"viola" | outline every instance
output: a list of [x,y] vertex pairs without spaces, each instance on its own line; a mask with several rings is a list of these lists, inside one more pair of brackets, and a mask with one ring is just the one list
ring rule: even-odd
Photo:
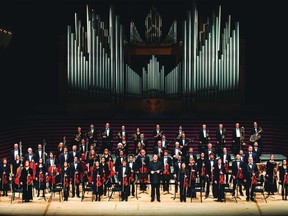
[[130,182],[134,182],[135,178],[134,177],[134,173],[131,173],[130,176]]
[[223,174],[219,176],[219,184],[225,184],[224,175]]
[[189,185],[188,177],[185,177],[185,187],[188,187]]
[[74,178],[75,184],[79,184],[80,183],[79,179],[79,175],[77,171],[75,174],[75,180]]
[[3,183],[4,185],[8,184],[8,179],[6,174],[3,174]]
[[27,175],[27,185],[32,185],[33,181],[33,176]]
[[40,172],[39,177],[39,181],[41,184],[44,180],[44,174],[41,172]]
[[164,166],[163,175],[169,175],[170,174],[169,169],[169,165],[167,164]]
[[128,186],[129,184],[129,182],[127,176],[125,176],[123,180],[124,186]]
[[241,168],[239,168],[238,171],[238,179],[243,179],[243,173]]
[[[148,173],[148,169],[144,166],[143,166],[139,169],[139,173],[144,173],[142,174],[147,173]],[[138,180],[142,183],[148,183],[148,177],[146,178],[141,178]]]
[[68,188],[69,184],[68,177],[65,177],[65,187]]
[[225,163],[225,172],[228,173],[229,171],[229,164],[227,163]]
[[191,177],[191,178],[194,182],[196,179],[196,177],[195,170],[192,170]]
[[285,180],[284,181],[287,186],[288,184],[288,174],[285,175]]
[[252,185],[258,184],[257,183],[256,175],[253,175],[252,178]]
[[98,187],[102,186],[102,182],[101,181],[100,175],[97,175],[97,179],[96,186]]
[[203,165],[201,171],[201,176],[206,176],[206,169]]

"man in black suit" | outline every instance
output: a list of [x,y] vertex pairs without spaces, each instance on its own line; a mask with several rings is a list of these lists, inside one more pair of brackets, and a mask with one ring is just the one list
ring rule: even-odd
[[157,143],[157,147],[156,145],[153,149],[153,153],[158,155],[159,158],[162,158],[164,153],[164,148],[162,146],[162,142],[159,140]]
[[220,156],[221,160],[222,160],[222,164],[225,168],[226,182],[227,185],[228,183],[228,179],[229,175],[230,165],[229,165],[231,161],[231,157],[230,152],[229,154],[226,147],[224,147]]
[[169,187],[170,177],[172,172],[171,171],[171,167],[173,163],[172,162],[172,158],[168,155],[168,151],[166,148],[164,151],[164,154],[162,158],[159,158],[159,159],[163,164],[163,176],[162,174],[163,178],[162,177],[163,190],[164,192],[167,191],[169,192]]
[[97,133],[95,128],[93,124],[90,124],[90,128],[89,129],[86,133],[86,139],[88,139],[89,146],[92,144],[95,146],[97,142]]
[[155,199],[155,191],[156,193],[157,201],[160,202],[160,182],[162,177],[161,176],[163,170],[163,166],[162,162],[157,159],[159,159],[157,154],[154,154],[153,156],[153,160],[149,162],[148,170],[150,175],[151,189],[151,201],[152,203]]
[[76,189],[76,194],[78,198],[80,198],[80,194],[79,187],[81,179],[80,180],[81,166],[77,156],[76,156],[72,159],[74,160],[71,164],[70,162],[70,166],[72,181],[72,198],[75,197],[75,191]]
[[183,127],[181,126],[180,125],[176,134],[176,139],[178,142],[181,137],[183,133],[186,133],[183,131]]
[[[20,151],[18,143],[16,143],[15,142],[14,147],[10,152],[10,164],[12,164],[16,159],[16,155],[19,155],[20,157]],[[22,160],[21,158],[20,160]]]
[[45,153],[45,157],[45,159],[47,155],[45,151],[44,153],[43,147],[42,149],[42,144],[38,144],[37,149],[35,152],[35,156],[36,156],[35,162],[38,163],[40,158],[44,159],[43,160],[43,163],[45,163],[44,158],[43,157]]
[[117,134],[118,142],[121,142],[123,136],[126,137],[126,141],[129,137],[127,136],[129,136],[128,131],[127,133],[127,129],[126,131],[124,124],[123,126],[122,124],[121,129]]
[[[146,155],[146,152],[143,148],[140,152],[140,155],[138,155],[136,161],[135,160],[136,166],[136,172],[140,181],[140,190],[142,191],[146,191],[148,178],[148,169],[149,163],[150,161],[149,156]],[[146,177],[147,174],[147,179]]]
[[209,158],[210,154],[213,153],[216,158],[216,153],[213,147],[212,143],[208,143],[207,146],[206,150],[204,151],[206,159],[207,158]]
[[25,153],[24,161],[29,160],[29,162],[36,162],[36,156],[33,152],[32,148],[29,147],[27,151],[29,152],[26,154]]
[[[231,176],[233,180],[233,192],[232,196],[235,196],[235,190],[239,188],[240,195],[243,196],[243,194],[242,185],[244,184],[243,179],[244,181],[243,167],[244,169],[244,162],[240,160],[240,156],[241,155],[237,154],[234,161],[232,163],[232,172]],[[238,188],[235,187],[239,186],[238,187]]]
[[216,154],[220,155],[222,152],[222,150],[226,143],[226,130],[223,125],[224,124],[219,124],[218,129],[216,131]]
[[246,194],[246,201],[250,201],[248,200],[254,201],[254,192],[256,185],[257,184],[253,184],[254,180],[255,179],[256,179],[259,174],[258,169],[258,168],[255,162],[253,162],[253,158],[252,157],[248,157],[248,163],[244,165],[244,178]]
[[133,155],[131,155],[133,154],[129,155],[128,159],[128,163],[127,164],[130,168],[131,173],[130,176],[130,187],[129,194],[130,196],[130,192],[131,190],[132,196],[135,196],[135,178],[136,178],[135,174],[137,170],[136,171],[137,166],[136,168],[136,163],[135,163]]
[[257,160],[257,154],[255,153],[253,153],[253,148],[250,144],[248,147],[248,151],[249,152],[245,153],[244,159],[244,163],[248,164],[246,163],[248,163],[248,158],[250,157],[254,158],[253,159],[254,164]]
[[157,145],[157,142],[162,139],[162,135],[164,134],[162,130],[161,129],[159,124],[157,124],[155,130],[153,132],[154,145]]
[[102,131],[101,135],[102,139],[102,151],[103,153],[105,148],[106,150],[106,147],[111,154],[112,152],[112,146],[113,132],[110,127],[110,125],[108,122],[105,125],[105,127]]
[[199,140],[199,147],[200,151],[205,151],[205,150],[207,147],[207,145],[210,139],[210,133],[206,126],[206,124],[204,124],[203,123],[202,128],[199,132],[198,136]]
[[74,157],[77,157],[79,161],[80,157],[80,154],[78,150],[77,152],[77,145],[73,145],[72,148],[72,149],[69,153],[70,163],[72,163],[74,159]]
[[232,129],[232,148],[231,152],[235,155],[238,154],[240,149],[241,149],[241,148],[240,144],[241,146],[240,139],[242,135],[243,135],[241,129],[240,130],[240,125],[241,124],[237,123],[235,124],[235,128]]
[[[148,145],[148,138],[147,140],[144,133],[141,133],[140,135],[139,142],[141,143],[142,149],[146,150]],[[136,145],[135,148],[136,150]]]
[[185,155],[185,161],[186,167],[189,163],[190,158],[193,158],[196,163],[197,161],[197,156],[194,152],[193,147],[189,147],[188,153]]
[[131,173],[131,169],[127,164],[126,160],[123,160],[121,166],[119,167],[118,178],[119,184],[121,187],[121,195],[122,201],[128,201],[129,192],[130,184],[129,180]]
[[189,145],[192,141],[191,139],[187,138],[185,133],[182,133],[181,138],[179,140],[180,146],[182,153],[182,154],[184,157],[187,153],[189,146]]
[[162,136],[161,143],[161,147],[162,145],[163,149],[167,149],[168,151],[170,142],[166,139],[166,135],[163,134]]
[[250,138],[253,135],[258,138],[257,140],[253,141],[252,139],[251,144],[253,147],[254,142],[258,141],[256,142],[258,142],[258,146],[263,149],[262,140],[260,133],[263,131],[262,127],[260,127],[256,121],[254,122],[253,123],[253,127],[251,131],[250,132]]
[[206,187],[205,199],[207,199],[209,197],[210,189],[210,184],[212,184],[212,193],[214,198],[216,198],[216,184],[214,182],[214,167],[216,163],[216,161],[214,153],[210,153],[208,160],[207,159],[205,164],[206,170],[206,178],[207,182]]
[[68,151],[68,147],[66,146],[64,146],[63,152],[60,154],[59,159],[60,165],[62,169],[63,166],[65,161],[66,162],[67,162],[69,165],[72,160],[73,162],[73,159],[70,159],[70,155]]
[[253,148],[252,152],[256,154],[257,156],[256,161],[254,162],[259,163],[260,163],[260,159],[262,152],[262,150],[259,146],[257,140],[255,143],[254,141]]

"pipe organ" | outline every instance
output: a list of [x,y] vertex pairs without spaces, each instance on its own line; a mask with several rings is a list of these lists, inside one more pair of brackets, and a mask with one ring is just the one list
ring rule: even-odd
[[[214,101],[237,102],[239,94],[240,71],[239,66],[239,23],[232,24],[230,14],[226,22],[222,22],[221,5],[206,23],[201,23],[196,5],[194,4],[192,10],[187,11],[186,17],[182,25],[182,42],[177,41],[177,21],[173,22],[163,43],[169,43],[180,46],[182,51],[181,60],[175,64],[174,69],[165,72],[165,68],[153,53],[149,62],[139,71],[135,71],[124,59],[124,32],[119,16],[115,14],[113,5],[109,10],[108,22],[104,22],[93,10],[86,6],[86,24],[81,20],[75,12],[74,27],[67,25],[67,66],[68,100],[73,103],[91,102],[112,100],[111,102],[131,97],[144,98],[154,98],[179,99],[185,101],[186,105],[191,105],[192,101]],[[130,22],[130,44],[136,44],[149,44],[162,43],[162,19],[156,10],[152,8],[145,21],[145,42],[137,30],[134,22]]]

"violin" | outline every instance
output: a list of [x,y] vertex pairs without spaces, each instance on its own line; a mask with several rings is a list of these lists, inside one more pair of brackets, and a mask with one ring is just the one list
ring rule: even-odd
[[130,176],[130,181],[133,182],[134,182],[135,178],[134,177],[134,173],[131,173]]
[[191,177],[191,178],[194,182],[196,179],[196,177],[195,170],[192,170]]
[[188,177],[185,177],[185,184],[184,182],[185,187],[188,187],[189,185]]
[[77,172],[75,172],[75,180],[74,178],[75,184],[79,184],[80,183],[79,178],[79,173]]
[[285,180],[284,181],[287,186],[288,184],[288,173],[286,173],[285,176]]
[[96,185],[98,187],[102,186],[102,184],[101,180],[100,175],[97,175],[97,179],[96,182],[97,180]]
[[41,184],[44,180],[44,174],[41,172],[40,172],[39,177],[39,181]]
[[225,184],[224,175],[223,174],[219,176],[219,184],[223,184],[221,185]]
[[239,168],[238,171],[238,179],[243,179],[243,173],[241,168]]
[[229,164],[227,163],[225,163],[225,172],[228,173],[229,171]]
[[204,162],[202,165],[201,172],[201,176],[206,176],[206,170]]
[[3,183],[4,185],[8,184],[8,180],[7,175],[3,173]]
[[69,184],[68,177],[66,175],[65,180],[65,187],[68,188]]
[[253,175],[252,178],[252,185],[258,184],[257,183],[256,175]]
[[123,182],[124,186],[128,186],[129,184],[129,182],[127,177],[126,175],[123,179]]
[[169,165],[167,164],[164,166],[163,175],[169,175],[170,174],[169,169]]
[[93,171],[93,167],[92,165],[89,169],[88,176],[87,176],[89,184],[90,183],[92,183],[92,179],[93,181],[92,176]]

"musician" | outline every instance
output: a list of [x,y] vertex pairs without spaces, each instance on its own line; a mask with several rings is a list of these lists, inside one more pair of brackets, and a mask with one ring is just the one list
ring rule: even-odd
[[187,151],[189,147],[189,143],[193,142],[192,141],[191,139],[187,138],[185,133],[182,133],[182,134],[179,140],[180,146],[182,153],[182,154],[184,157],[187,153]]
[[32,188],[33,186],[33,170],[29,165],[29,160],[25,160],[24,165],[24,166],[21,172],[20,183],[21,184],[23,189],[22,198],[25,202],[30,202],[28,201],[33,200]]
[[73,136],[73,144],[77,146],[80,144],[81,140],[85,138],[85,134],[82,132],[82,128],[81,127],[77,127],[77,131]]
[[240,124],[239,123],[235,123],[235,128],[232,129],[232,151],[231,151],[235,156],[238,153],[241,148],[240,146],[241,144],[240,139],[243,134],[242,133],[240,128]]
[[80,197],[80,192],[79,187],[81,180],[80,176],[81,170],[81,166],[77,156],[76,157],[75,155],[74,160],[71,164],[70,162],[70,167],[72,182],[72,198],[75,197],[75,189],[76,191],[76,195],[79,199]]
[[257,158],[255,162],[258,163],[260,163],[260,159],[262,152],[262,150],[259,146],[257,141],[255,141],[253,145],[253,149],[252,152],[254,152],[257,156]]
[[200,178],[201,186],[203,188],[205,187],[206,175],[206,164],[207,158],[205,157],[205,153],[203,152],[201,152],[196,164],[197,164],[197,176],[201,177]]
[[10,167],[7,162],[7,158],[3,158],[2,160],[2,164],[0,166],[0,173],[1,187],[2,192],[3,190],[2,196],[8,196],[9,184],[10,168]]
[[186,198],[188,183],[188,172],[186,168],[186,164],[184,162],[181,164],[181,168],[179,170],[179,178],[177,179],[177,183],[179,187],[180,191],[180,202],[186,202]]
[[103,152],[106,147],[111,154],[112,151],[112,145],[113,133],[110,127],[110,124],[107,122],[105,125],[105,126],[101,133],[102,143],[102,150]]
[[168,151],[169,150],[165,149],[163,155],[164,156],[158,159],[163,163],[163,171],[162,176],[163,176],[162,180],[163,188],[164,193],[165,191],[169,192],[169,186],[170,178],[170,174],[172,173],[171,169],[172,163],[172,158],[168,155]]
[[[262,132],[262,128],[260,127],[256,121],[253,122],[253,127],[250,132],[250,137],[253,135],[255,135],[259,137],[258,138],[256,141],[258,142],[259,147],[263,149],[262,140],[261,136],[259,136],[258,135]],[[252,147],[254,143],[255,142],[251,142]]]
[[10,163],[11,163],[16,159],[16,155],[20,155],[20,151],[18,143],[15,143],[13,147],[13,150],[10,151]]
[[[109,174],[108,178],[109,178],[108,184],[114,183],[115,181],[114,174],[115,176],[115,166],[114,161],[111,155],[108,150],[109,149],[105,149],[102,156],[103,157],[105,158],[105,162],[107,163],[109,170]],[[107,187],[111,187],[109,186],[107,185]]]
[[72,147],[71,151],[69,151],[69,155],[71,162],[70,160],[70,164],[72,161],[73,163],[74,157],[77,157],[79,161],[80,157],[80,154],[78,150],[77,152],[77,146],[75,143]]
[[24,159],[25,160],[29,160],[29,162],[36,162],[36,156],[33,152],[32,148],[29,147],[27,151],[29,153],[25,154]]
[[[63,192],[64,190],[63,198],[64,196],[64,201],[68,201],[69,194],[70,188],[70,181],[73,176],[71,173],[71,168],[69,166],[67,161],[65,161],[62,168],[61,169],[61,182],[63,186]],[[72,181],[72,186],[73,184],[73,179]]]
[[245,155],[243,151],[243,149],[241,149],[239,150],[240,160],[244,162],[244,159]]
[[159,161],[159,158],[157,154],[154,154],[153,156],[153,160],[149,162],[148,170],[150,175],[151,189],[151,201],[152,203],[155,199],[155,191],[156,193],[156,197],[158,202],[160,202],[160,187],[161,175],[163,171],[163,165],[161,161]]
[[38,164],[39,159],[41,158],[43,159],[43,163],[45,163],[44,158],[44,153],[46,157],[47,155],[46,151],[45,153],[42,147],[42,144],[38,144],[37,149],[35,152],[35,157],[36,155],[35,160],[35,162]]
[[46,160],[45,165],[47,171],[46,176],[46,181],[48,181],[49,187],[50,191],[52,186],[53,185],[60,181],[59,171],[61,171],[58,168],[58,161],[56,157],[54,155],[53,151],[50,151],[49,156],[50,157]]
[[[15,186],[20,186],[15,183],[15,179],[17,176],[18,173],[20,177],[21,171],[20,169],[23,167],[22,160],[20,160],[20,156],[18,155],[16,155],[16,159],[11,163],[10,162],[10,166],[12,166],[12,176],[13,182],[12,187],[15,188],[17,187]],[[20,175],[18,172],[16,171],[20,171]],[[21,168],[18,167],[22,166],[21,167]]]
[[146,149],[148,145],[148,138],[147,140],[144,133],[141,133],[140,135],[140,139],[139,140],[142,146],[142,149],[146,150]]
[[190,159],[189,157],[189,161],[186,167],[187,168],[188,180],[187,196],[192,198],[196,198],[196,194],[194,190],[195,188],[195,184],[197,176],[197,169],[196,162],[192,156]]
[[222,164],[225,168],[225,176],[226,184],[228,184],[229,175],[229,171],[230,167],[229,165],[232,160],[231,157],[230,153],[228,153],[227,149],[225,146],[222,150],[222,152],[220,156],[221,159],[223,164]]
[[85,138],[89,140],[88,141],[89,146],[92,145],[96,146],[97,140],[97,133],[93,124],[90,124],[90,128],[89,129],[86,133],[86,134]]
[[129,194],[129,196],[131,191],[132,196],[135,196],[135,172],[137,171],[136,168],[136,164],[134,160],[134,158],[132,154],[130,154],[128,158],[128,164],[127,164],[130,168],[131,173],[130,176],[130,185]]
[[248,163],[244,165],[243,174],[244,172],[244,179],[246,194],[246,201],[250,201],[248,200],[254,201],[254,192],[256,184],[255,180],[259,174],[257,166],[255,162],[254,162],[252,157],[249,157],[248,159]]
[[200,145],[199,147],[200,151],[205,151],[205,150],[207,147],[208,141],[209,143],[210,137],[209,130],[207,128],[206,124],[204,124],[203,123],[202,128],[199,132],[198,136],[199,140],[199,145]]
[[256,153],[253,153],[253,146],[249,145],[248,147],[248,151],[249,152],[245,153],[244,158],[244,163],[248,164],[246,163],[248,163],[248,158],[251,157],[253,158],[253,162],[257,161],[258,160],[257,157]]
[[134,145],[135,147],[140,139],[140,136],[141,132],[139,126],[137,129],[136,127],[136,132],[131,135],[131,139],[134,141]]
[[223,125],[223,124],[220,123],[218,126],[218,129],[216,131],[216,154],[220,155],[222,152],[222,150],[226,143],[226,130]]
[[[143,148],[140,153],[140,154],[135,161],[136,167],[136,173],[140,182],[140,190],[142,191],[146,191],[148,179],[148,168],[150,160],[148,156],[147,157],[146,152]],[[143,176],[139,176],[142,174],[143,174]],[[147,174],[147,178],[146,176]]]
[[121,139],[121,140],[122,141],[118,142],[122,144],[122,148],[126,156],[127,154],[128,156],[129,151],[128,153],[129,148],[128,141],[127,143],[126,136],[122,136]]
[[214,167],[214,181],[216,192],[217,201],[219,202],[223,202],[224,196],[224,192],[225,178],[224,180],[225,174],[225,166],[224,168],[222,160],[220,157],[217,161],[217,163]]
[[71,163],[73,159],[69,157],[71,157],[71,156],[68,151],[68,147],[66,146],[64,146],[64,150],[63,151],[60,155],[59,157],[60,167],[62,168],[64,164],[64,162],[67,162],[69,165],[70,161]]
[[153,151],[153,153],[158,155],[159,158],[162,158],[164,154],[164,148],[162,147],[162,143],[160,139],[157,143],[157,146],[154,146]]
[[282,162],[282,166],[279,167],[279,185],[283,186],[282,187],[281,193],[282,197],[282,200],[287,200],[288,192],[288,171],[287,160],[284,159]]
[[107,189],[108,185],[110,188],[111,183],[109,177],[110,172],[109,169],[108,165],[105,160],[105,157],[101,157],[100,164],[100,169],[102,170],[103,176],[103,195],[106,196]]
[[209,158],[209,156],[212,152],[213,153],[215,157],[216,153],[213,147],[212,143],[208,143],[206,149],[204,151],[206,159],[207,158]]
[[[89,149],[90,149],[88,153],[88,157],[86,159],[86,164],[89,164],[89,167],[94,165],[94,163],[96,160],[100,161],[100,157],[96,152],[94,148],[94,146],[95,145],[91,144]],[[108,153],[108,150],[107,151]]]
[[118,142],[121,142],[123,136],[128,137],[129,134],[125,128],[124,124],[123,126],[122,124],[121,129],[117,134]]
[[174,148],[171,150],[171,155],[173,159],[173,162],[177,161],[177,160],[180,155],[182,160],[182,152],[180,147],[180,143],[177,141],[176,140]]
[[87,152],[89,151],[88,146],[89,142],[88,144],[88,138],[87,140],[83,139],[81,139],[81,142],[78,149],[79,149],[79,159],[85,161],[87,156]]
[[135,147],[135,155],[140,155],[141,150],[144,149],[140,141],[138,141],[137,145]]
[[177,132],[176,133],[176,139],[175,137],[176,141],[180,141],[179,140],[182,136],[183,132],[184,134],[183,127],[180,125]]
[[206,189],[205,198],[206,200],[209,196],[210,192],[210,186],[212,182],[212,192],[213,198],[217,198],[216,186],[214,176],[214,172],[215,164],[217,163],[215,157],[214,153],[210,153],[208,160],[207,159],[205,164],[206,170]]
[[188,152],[185,156],[185,160],[186,166],[188,165],[190,158],[193,158],[196,164],[197,160],[197,156],[194,152],[194,151],[193,147],[189,147]]
[[174,174],[173,176],[175,180],[175,194],[178,193],[178,186],[179,188],[178,182],[180,181],[179,177],[180,179],[180,174],[181,168],[183,161],[181,155],[178,156],[176,161],[173,161],[173,171],[174,169],[173,174]]
[[265,185],[265,189],[268,193],[268,197],[270,194],[274,195],[274,192],[277,192],[277,183],[276,185],[278,178],[277,174],[278,170],[278,164],[275,162],[274,157],[274,156],[275,155],[271,154],[269,159],[270,160],[266,162],[266,170],[265,181],[266,179]]
[[45,175],[47,171],[47,170],[44,164],[43,165],[43,160],[44,159],[40,158],[37,165],[36,170],[36,175],[35,187],[37,191],[37,197],[41,196],[40,195],[40,190],[42,190],[42,195],[44,198],[45,199],[46,180]]
[[59,158],[62,153],[63,153],[64,149],[64,148],[66,145],[65,143],[65,146],[63,142],[59,142],[58,146],[57,147],[57,151],[55,153],[55,159],[56,157],[59,162],[60,158]]
[[157,124],[154,131],[153,132],[154,145],[157,145],[157,143],[160,139],[161,140],[163,134],[163,130],[162,132],[159,124]]
[[241,155],[237,154],[234,161],[232,163],[232,172],[231,176],[233,180],[233,192],[232,196],[235,196],[235,190],[239,188],[240,195],[243,196],[244,196],[243,192],[243,188],[242,190],[244,184],[243,179],[244,181],[244,175],[243,170],[245,165],[243,161],[241,161],[240,156]]
[[94,188],[93,193],[94,193],[96,197],[95,196],[95,201],[100,201],[101,197],[103,194],[103,173],[101,167],[100,169],[100,165],[99,161],[95,161],[95,163],[92,176],[93,176],[92,185],[93,183]]
[[171,143],[167,140],[166,135],[163,134],[162,137],[161,141],[161,145],[163,149],[169,149],[169,144]]
[[130,181],[129,181],[131,173],[131,169],[127,164],[126,160],[123,160],[121,165],[119,169],[118,176],[118,182],[122,189],[121,191],[121,195],[122,201],[128,201],[128,199],[130,188]]
[[116,158],[115,163],[115,169],[116,173],[119,172],[119,169],[122,165],[123,160],[126,160],[127,159],[125,154],[123,150],[119,150],[119,154]]

